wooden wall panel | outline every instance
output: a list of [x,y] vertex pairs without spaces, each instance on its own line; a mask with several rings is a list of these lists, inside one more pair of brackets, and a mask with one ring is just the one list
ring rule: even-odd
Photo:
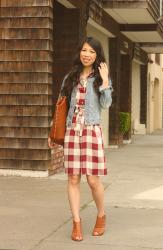
[[52,64],[47,62],[15,62],[11,61],[13,62],[0,62],[0,72],[43,72],[52,73]]
[[1,0],[0,3],[0,168],[42,170],[48,170],[50,163],[50,151],[47,145],[47,139],[49,130],[49,126],[51,118],[52,93],[53,53],[53,0]]
[[141,87],[140,94],[141,92],[140,97],[140,122],[141,124],[145,124],[146,127],[147,125],[147,91],[148,85],[147,87],[148,82],[147,78],[148,72],[148,65],[140,65],[140,85]]
[[115,144],[119,144],[119,135],[120,137],[119,128],[119,122],[120,102],[120,71],[121,63],[120,46],[120,42],[119,38],[111,38],[109,41],[109,58],[110,72],[113,84],[113,88],[114,90],[112,94],[112,100],[113,98],[112,104],[109,110],[109,130],[110,138],[109,136],[110,144],[114,145]]
[[38,95],[34,94],[32,95],[26,94],[16,95],[13,94],[9,95],[1,95],[0,101],[0,105],[10,106],[19,105],[23,105],[30,106],[32,105],[37,106],[42,105],[46,106],[50,105],[51,107],[51,96],[46,95],[42,94]]
[[0,28],[0,39],[33,39],[51,39],[52,41],[52,31],[45,28],[21,28],[23,29],[17,28]]
[[[30,6],[26,7],[6,7],[1,7],[0,12],[0,16],[4,18],[7,18],[15,16],[18,18],[26,16],[26,17],[30,17],[32,21],[32,18],[36,17],[43,18],[41,17],[48,18],[53,18],[53,12],[51,8],[49,7],[43,6],[45,7],[33,6]],[[31,22],[30,19],[29,22]],[[15,18],[14,20],[16,21]]]
[[9,159],[16,160],[14,159],[26,160],[30,159],[31,161],[34,160],[49,160],[49,150],[47,149],[28,149],[16,149],[18,148],[11,149],[11,148],[7,150],[2,148],[1,147],[0,154],[0,159]]
[[[52,76],[45,72],[44,73],[40,72],[6,72],[0,72],[0,84],[3,83],[10,83],[14,84],[14,83],[35,83],[42,84],[40,83],[49,84],[47,83],[52,84]],[[36,86],[33,84],[33,88],[34,87]]]
[[1,3],[0,6],[3,7],[22,7],[31,6],[36,7],[40,6],[44,7],[48,6],[52,7],[53,5],[53,0],[11,0],[13,1],[9,0],[1,0],[0,3]]
[[[120,80],[121,78],[120,85],[120,112],[128,112],[130,115],[131,113],[132,107],[132,94],[131,96],[132,90],[131,91],[132,85],[132,59],[129,55],[125,55],[121,54],[121,63]],[[130,130],[124,135],[124,139],[128,140],[131,139],[131,127],[130,125]]]
[[19,149],[19,148],[24,149],[26,149],[28,146],[28,149],[39,149],[44,150],[42,149],[47,149],[47,140],[46,140],[43,138],[39,139],[41,138],[24,138],[23,139],[19,138],[1,138],[0,141],[0,147],[5,149],[7,147],[12,149],[13,147]]
[[50,55],[48,50],[43,51],[38,51],[30,50],[32,51],[18,50],[1,50],[0,53],[0,61],[5,62],[7,61],[12,62],[22,62],[20,61],[29,62],[48,62],[53,62],[53,58],[51,53]]
[[[31,116],[33,117],[26,116],[22,117],[18,116],[10,116],[10,117],[5,114],[5,115],[0,117],[1,119],[1,126],[4,127],[8,127],[6,126],[12,127],[10,126],[19,127],[48,127],[50,118],[49,119],[48,121],[47,116],[42,116],[38,118],[37,116]],[[4,139],[4,136],[3,138],[0,139]]]
[[23,40],[19,39],[19,40],[14,39],[10,40],[4,39],[0,39],[0,46],[1,50],[8,50],[21,51],[19,50],[27,51],[32,50],[36,51],[43,50],[51,51],[53,48],[53,44],[51,40],[47,39],[40,39],[36,40],[32,39],[28,40]]
[[54,75],[53,96],[53,102],[56,103],[60,89],[63,78],[69,71],[72,66],[72,62],[76,53],[78,45],[79,45],[80,19],[80,13],[79,9],[68,9],[63,6],[56,1],[54,5],[54,60],[54,71],[53,69]]
[[[47,128],[45,127],[14,127],[14,123],[12,126],[13,127],[1,127],[0,132],[0,138],[32,138],[43,138],[47,139]],[[8,151],[7,148],[6,151]]]
[[1,94],[27,94],[25,93],[31,94],[35,93],[36,94],[49,94],[49,96],[52,92],[51,88],[51,84],[39,83],[35,82],[31,83],[22,83],[22,85],[19,81],[19,83],[8,83],[4,81],[4,83],[0,83],[0,90]]
[[34,26],[36,28],[45,28],[53,29],[53,24],[51,19],[44,17],[44,19],[43,19],[39,17],[31,17],[30,20],[26,19],[25,19],[22,17],[14,19],[10,17],[9,18],[4,17],[3,19],[2,17],[0,24],[0,28],[32,28]]
[[0,159],[0,165],[2,169],[10,169],[12,165],[12,169],[23,170],[42,170],[47,168],[47,164],[49,166],[51,164],[51,160],[46,160],[48,161],[42,160],[30,160],[14,159],[15,160],[11,159]]
[[45,114],[50,115],[51,111],[51,108],[46,105],[47,106],[43,105],[36,106],[30,105],[31,106],[23,105],[25,106],[21,105],[17,104],[17,105],[13,106],[15,105],[9,106],[11,105],[1,105],[0,111],[0,115],[2,115],[2,116],[7,114],[9,116],[41,116],[45,116]]

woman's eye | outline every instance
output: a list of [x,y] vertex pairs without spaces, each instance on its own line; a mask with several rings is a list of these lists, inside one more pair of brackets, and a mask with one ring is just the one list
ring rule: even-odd
[[96,53],[94,52],[96,51],[90,50],[92,51],[85,50],[87,49],[83,49],[80,51],[84,52],[88,52],[92,54]]

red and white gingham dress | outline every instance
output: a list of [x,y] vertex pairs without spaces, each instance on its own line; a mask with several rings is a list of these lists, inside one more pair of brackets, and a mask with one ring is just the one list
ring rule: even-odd
[[71,127],[67,127],[65,136],[64,145],[64,162],[65,172],[70,175],[78,175],[82,174],[89,175],[96,175],[98,176],[107,174],[106,164],[105,160],[104,149],[103,144],[102,133],[100,125],[84,125],[84,109],[85,101],[86,87],[82,86],[79,81],[77,89],[76,100],[76,105]]

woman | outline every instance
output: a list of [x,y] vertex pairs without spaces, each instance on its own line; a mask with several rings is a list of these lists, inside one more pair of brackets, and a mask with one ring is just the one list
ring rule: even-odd
[[[69,102],[69,108],[66,125],[67,126],[64,143],[64,159],[65,171],[68,175],[68,196],[73,219],[72,240],[81,241],[83,238],[80,215],[80,180],[82,174],[86,175],[87,181],[91,189],[92,193],[97,209],[97,216],[96,223],[94,227],[92,235],[95,236],[99,236],[103,234],[105,230],[105,223],[106,219],[104,207],[104,188],[100,178],[101,175],[106,175],[107,171],[105,161],[104,151],[100,124],[101,108],[108,108],[111,104],[112,100],[111,96],[112,88],[108,68],[105,62],[104,54],[100,42],[91,37],[87,37],[80,47],[76,58],[73,65],[72,69],[63,81],[60,94],[68,96]],[[51,140],[49,137],[48,142],[51,148]]]

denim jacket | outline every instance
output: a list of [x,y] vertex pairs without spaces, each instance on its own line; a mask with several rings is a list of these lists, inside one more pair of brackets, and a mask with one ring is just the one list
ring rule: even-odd
[[[91,125],[100,124],[101,122],[101,109],[104,108],[109,108],[112,102],[112,97],[111,95],[113,90],[112,87],[112,83],[110,79],[109,78],[110,86],[104,89],[101,85],[99,88],[100,94],[100,98],[95,91],[93,84],[95,77],[93,76],[89,76],[87,82],[86,94],[85,105],[85,113],[84,111],[85,119],[85,124],[87,125]],[[67,117],[66,126],[71,126],[74,113],[75,105],[76,105],[76,101],[77,85],[73,90],[71,94],[71,98],[70,100],[68,113]],[[61,89],[63,88],[66,77],[65,77],[62,83]]]

